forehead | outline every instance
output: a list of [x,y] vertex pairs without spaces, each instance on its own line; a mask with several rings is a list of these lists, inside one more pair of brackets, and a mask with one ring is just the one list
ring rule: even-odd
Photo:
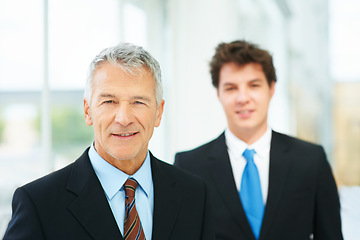
[[94,72],[92,81],[93,87],[93,93],[100,91],[112,91],[110,92],[128,91],[131,89],[134,91],[147,91],[151,93],[151,89],[155,89],[155,81],[152,74],[146,67],[142,67],[138,69],[131,69],[131,72],[124,70],[120,65],[106,62],[99,65]]
[[249,81],[258,80],[262,81],[266,81],[266,77],[261,65],[257,63],[250,63],[243,65],[239,65],[235,63],[225,63],[220,70],[219,78],[220,82],[220,84],[224,84],[230,82]]

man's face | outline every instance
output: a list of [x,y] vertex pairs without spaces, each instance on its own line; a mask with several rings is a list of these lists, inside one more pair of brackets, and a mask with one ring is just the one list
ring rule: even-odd
[[267,128],[267,116],[269,104],[274,92],[275,82],[272,82],[271,86],[269,86],[265,75],[260,64],[254,63],[250,63],[243,66],[240,66],[234,63],[227,63],[221,68],[219,76],[219,86],[217,91],[218,97],[222,105],[226,115],[229,128],[233,134],[247,143],[250,144],[254,142],[264,134]]
[[153,133],[154,127],[159,127],[164,105],[164,99],[157,107],[155,93],[155,81],[152,75],[146,68],[142,68],[135,76],[124,72],[120,66],[106,62],[98,66],[93,76],[93,88],[90,106],[85,98],[84,103],[85,120],[88,126],[93,125],[95,136],[95,148],[101,157],[113,165],[116,166],[136,163],[141,165],[147,155],[148,143]]

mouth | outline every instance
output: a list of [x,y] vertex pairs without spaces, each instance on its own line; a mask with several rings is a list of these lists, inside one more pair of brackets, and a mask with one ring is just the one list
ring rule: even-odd
[[239,110],[241,111],[236,111],[236,114],[242,118],[247,118],[251,117],[252,113],[253,115],[254,110]]
[[248,114],[252,112],[251,110],[241,110],[243,111],[238,111],[239,114]]
[[111,135],[118,137],[123,137],[123,138],[135,136],[135,135],[139,133],[137,132],[133,132],[129,133],[116,133],[115,135],[115,133]]

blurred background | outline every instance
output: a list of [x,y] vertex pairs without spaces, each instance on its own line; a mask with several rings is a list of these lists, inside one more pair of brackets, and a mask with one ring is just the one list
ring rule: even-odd
[[120,0],[16,0],[0,0],[0,237],[4,232],[11,216],[11,199],[15,188],[73,162],[93,140],[92,129],[84,123],[82,108],[82,100],[88,66],[95,55],[106,47],[114,45],[121,41],[131,42],[143,46],[158,59],[162,68],[166,104],[162,125],[155,131],[149,149],[160,159],[172,163],[176,152],[193,148],[218,136],[226,128],[226,120],[211,83],[208,64],[218,43],[242,39],[252,41],[269,50],[273,55],[278,76],[275,94],[270,107],[269,123],[273,129],[324,146],[339,188],[342,207],[343,228],[345,240],[359,240],[360,231],[360,117],[360,2],[356,0]]

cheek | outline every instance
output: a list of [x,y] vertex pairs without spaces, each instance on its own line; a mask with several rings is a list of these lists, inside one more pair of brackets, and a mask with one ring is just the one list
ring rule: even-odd
[[224,107],[225,107],[230,104],[233,100],[233,97],[231,95],[227,94],[228,95],[224,94],[220,94],[218,97],[218,98],[220,102],[223,106]]
[[156,115],[149,111],[141,110],[142,111],[137,110],[139,111],[134,111],[134,115],[136,119],[136,121],[142,125],[142,126],[147,127],[153,125],[154,125],[156,119]]
[[265,98],[264,96],[262,101],[264,106],[267,108],[271,100],[271,95],[267,95],[269,94],[265,95],[264,93]]
[[94,114],[91,116],[93,120],[93,124],[94,128],[98,130],[102,130],[108,126],[111,125],[112,121],[112,115],[110,114],[105,113],[101,113],[97,112],[99,113]]
[[231,97],[225,97],[227,98],[223,98],[221,102],[225,110],[226,109],[231,109],[236,105],[236,101],[235,98]]
[[252,94],[252,98],[254,102],[260,103],[262,105],[266,105],[269,100],[269,96],[267,92],[259,92]]

